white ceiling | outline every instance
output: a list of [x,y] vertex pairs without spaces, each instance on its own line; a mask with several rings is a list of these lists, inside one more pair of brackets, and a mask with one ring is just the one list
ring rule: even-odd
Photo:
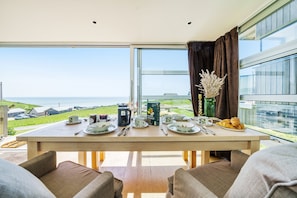
[[[88,42],[103,44],[137,44],[141,43],[160,44],[184,44],[191,40],[208,41],[212,41],[223,35],[233,28],[241,24],[273,0],[0,0],[0,43],[19,42],[63,42],[67,43]],[[92,23],[96,20],[96,24]],[[191,22],[190,26],[187,22]]]

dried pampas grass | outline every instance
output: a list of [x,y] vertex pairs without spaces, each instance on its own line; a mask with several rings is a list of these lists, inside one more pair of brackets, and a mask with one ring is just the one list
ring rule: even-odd
[[210,74],[208,70],[207,69],[205,73],[202,69],[202,72],[200,73],[199,74],[201,78],[200,84],[195,86],[204,93],[205,98],[213,98],[220,94],[219,93],[219,92],[222,87],[222,86],[227,75],[227,73],[223,78],[219,78],[216,74],[215,75],[213,70]]

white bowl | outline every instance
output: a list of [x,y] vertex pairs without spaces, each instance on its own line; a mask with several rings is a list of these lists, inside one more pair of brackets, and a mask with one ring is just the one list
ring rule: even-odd
[[183,120],[185,117],[185,115],[177,114],[173,114],[172,117],[174,120]]
[[178,131],[184,132],[188,132],[192,130],[194,126],[194,124],[185,122],[186,123],[176,123],[176,127]]
[[110,122],[100,122],[92,124],[87,127],[87,130],[93,132],[102,132],[107,131],[111,124]]

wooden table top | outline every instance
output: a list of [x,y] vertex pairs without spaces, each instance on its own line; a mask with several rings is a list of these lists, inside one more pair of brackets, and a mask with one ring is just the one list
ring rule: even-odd
[[[42,128],[18,135],[16,138],[17,140],[30,141],[62,142],[168,142],[173,141],[171,142],[208,141],[237,141],[244,140],[242,141],[251,140],[249,141],[258,140],[268,140],[270,136],[247,128],[244,132],[237,132],[223,129],[215,125],[207,128],[213,131],[217,135],[207,134],[200,132],[193,134],[181,134],[168,130],[168,137],[161,131],[161,126],[149,126],[143,129],[139,129],[131,127],[127,132],[127,136],[118,136],[118,134],[123,127],[119,127],[114,131],[110,133],[98,135],[90,135],[83,132],[88,126],[88,121],[82,120],[81,124],[67,125],[65,121],[58,122],[43,128]],[[79,131],[82,131],[76,135],[74,134]]]

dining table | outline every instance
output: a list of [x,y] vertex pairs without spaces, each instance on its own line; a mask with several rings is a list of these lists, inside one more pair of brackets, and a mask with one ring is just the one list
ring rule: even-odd
[[241,131],[229,130],[221,127],[215,124],[207,127],[202,127],[196,124],[194,120],[188,121],[195,125],[195,130],[191,132],[181,132],[169,125],[161,124],[158,126],[149,125],[144,127],[136,127],[132,124],[124,128],[128,129],[123,133],[123,127],[118,127],[116,120],[112,122],[112,130],[102,133],[89,133],[87,129],[89,125],[88,119],[83,119],[78,124],[67,124],[67,121],[61,121],[42,128],[27,132],[17,136],[15,140],[27,142],[27,152],[28,160],[46,151],[78,151],[78,162],[86,166],[87,157],[86,152],[91,151],[92,164],[92,168],[98,168],[98,158],[104,160],[104,151],[182,151],[184,160],[188,161],[190,167],[196,167],[196,151],[201,151],[201,164],[205,164],[209,162],[210,158],[210,151],[243,150],[250,154],[254,153],[260,149],[260,141],[270,139],[270,136],[248,128]]

